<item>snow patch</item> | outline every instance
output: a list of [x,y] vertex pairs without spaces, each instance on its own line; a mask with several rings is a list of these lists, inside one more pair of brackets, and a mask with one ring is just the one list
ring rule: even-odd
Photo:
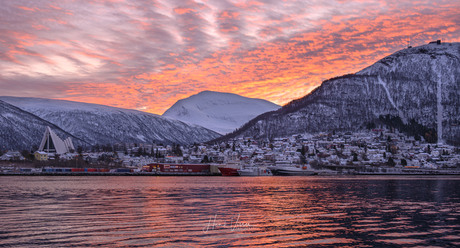
[[393,100],[389,91],[387,87],[386,82],[383,81],[379,75],[377,83],[378,82],[384,89],[386,93],[387,97],[391,104],[398,112],[398,114],[401,119],[404,123],[407,123],[406,118],[405,118],[403,113],[396,105]]
[[137,137],[137,138],[142,141],[146,142],[146,139],[144,135],[139,134],[135,136]]

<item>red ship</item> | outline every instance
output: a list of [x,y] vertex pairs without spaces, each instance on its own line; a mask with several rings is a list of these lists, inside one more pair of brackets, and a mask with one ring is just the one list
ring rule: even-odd
[[222,174],[222,176],[239,176],[237,169],[238,170],[237,168],[225,167],[218,167],[218,168]]

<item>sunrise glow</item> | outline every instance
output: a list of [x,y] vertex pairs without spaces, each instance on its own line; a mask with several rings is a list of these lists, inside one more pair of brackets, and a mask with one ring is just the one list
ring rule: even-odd
[[243,96],[266,99],[281,105],[307,94],[324,80],[332,77],[355,72],[396,51],[411,45],[419,45],[438,39],[449,42],[460,42],[460,2],[447,0],[435,1],[330,0],[322,1],[229,1],[213,0],[169,1],[165,0],[143,1],[110,0],[50,1],[40,0],[34,1],[4,1],[0,9],[0,95],[53,98],[94,103],[139,110],[161,114],[178,100],[205,90],[236,93]]

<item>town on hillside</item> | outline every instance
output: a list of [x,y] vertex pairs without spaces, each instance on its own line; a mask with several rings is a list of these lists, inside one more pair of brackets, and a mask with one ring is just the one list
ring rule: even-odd
[[300,167],[305,165],[324,174],[370,174],[408,172],[419,174],[425,172],[444,174],[457,174],[460,168],[460,148],[444,144],[426,143],[422,137],[411,137],[399,132],[395,129],[387,129],[379,128],[358,132],[338,132],[311,134],[302,134],[270,140],[256,140],[250,137],[243,137],[216,144],[194,144],[189,146],[154,144],[128,144],[96,145],[85,151],[80,147],[74,148],[71,140],[62,140],[48,127],[38,150],[34,152],[26,151],[3,151],[0,157],[1,173],[28,172],[40,172],[48,168],[75,168],[75,171],[84,171],[83,168],[89,168],[93,171],[114,172],[141,172],[146,165],[158,163],[185,164],[211,164],[215,165],[236,164],[241,168],[248,167],[255,167],[266,168],[271,166],[292,167]]

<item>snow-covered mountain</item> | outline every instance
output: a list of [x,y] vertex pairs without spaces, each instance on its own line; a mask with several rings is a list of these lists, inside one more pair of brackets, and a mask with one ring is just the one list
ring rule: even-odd
[[250,98],[245,97],[230,93],[225,93],[209,91],[204,91],[181,100],[177,102],[163,114],[163,116],[182,121],[187,123],[199,125],[215,131],[222,134],[228,133],[234,130],[250,120],[263,113],[279,109],[280,106],[265,100]]
[[10,149],[23,150],[23,149],[30,150],[39,146],[47,126],[51,127],[56,134],[63,139],[70,137],[72,138],[75,145],[81,145],[83,142],[55,125],[37,116],[5,102],[0,100],[0,150]]
[[258,138],[270,138],[295,134],[337,130],[357,130],[376,123],[393,118],[393,123],[399,120],[404,124],[422,130],[433,130],[433,135],[438,135],[440,141],[460,145],[460,43],[446,43],[438,44],[434,43],[417,47],[405,49],[388,56],[358,73],[339,77],[324,81],[321,86],[302,98],[291,102],[277,111],[264,114],[252,120],[237,131],[220,139],[225,139],[241,136],[252,136]]
[[219,134],[200,126],[194,126],[176,120],[172,120],[156,115],[139,111],[118,108],[94,104],[75,102],[70,101],[35,98],[9,97],[0,97],[0,99],[31,113],[60,127],[64,130],[83,140],[93,145],[98,144],[131,143],[168,143],[187,144],[195,142],[203,142],[220,136]]

